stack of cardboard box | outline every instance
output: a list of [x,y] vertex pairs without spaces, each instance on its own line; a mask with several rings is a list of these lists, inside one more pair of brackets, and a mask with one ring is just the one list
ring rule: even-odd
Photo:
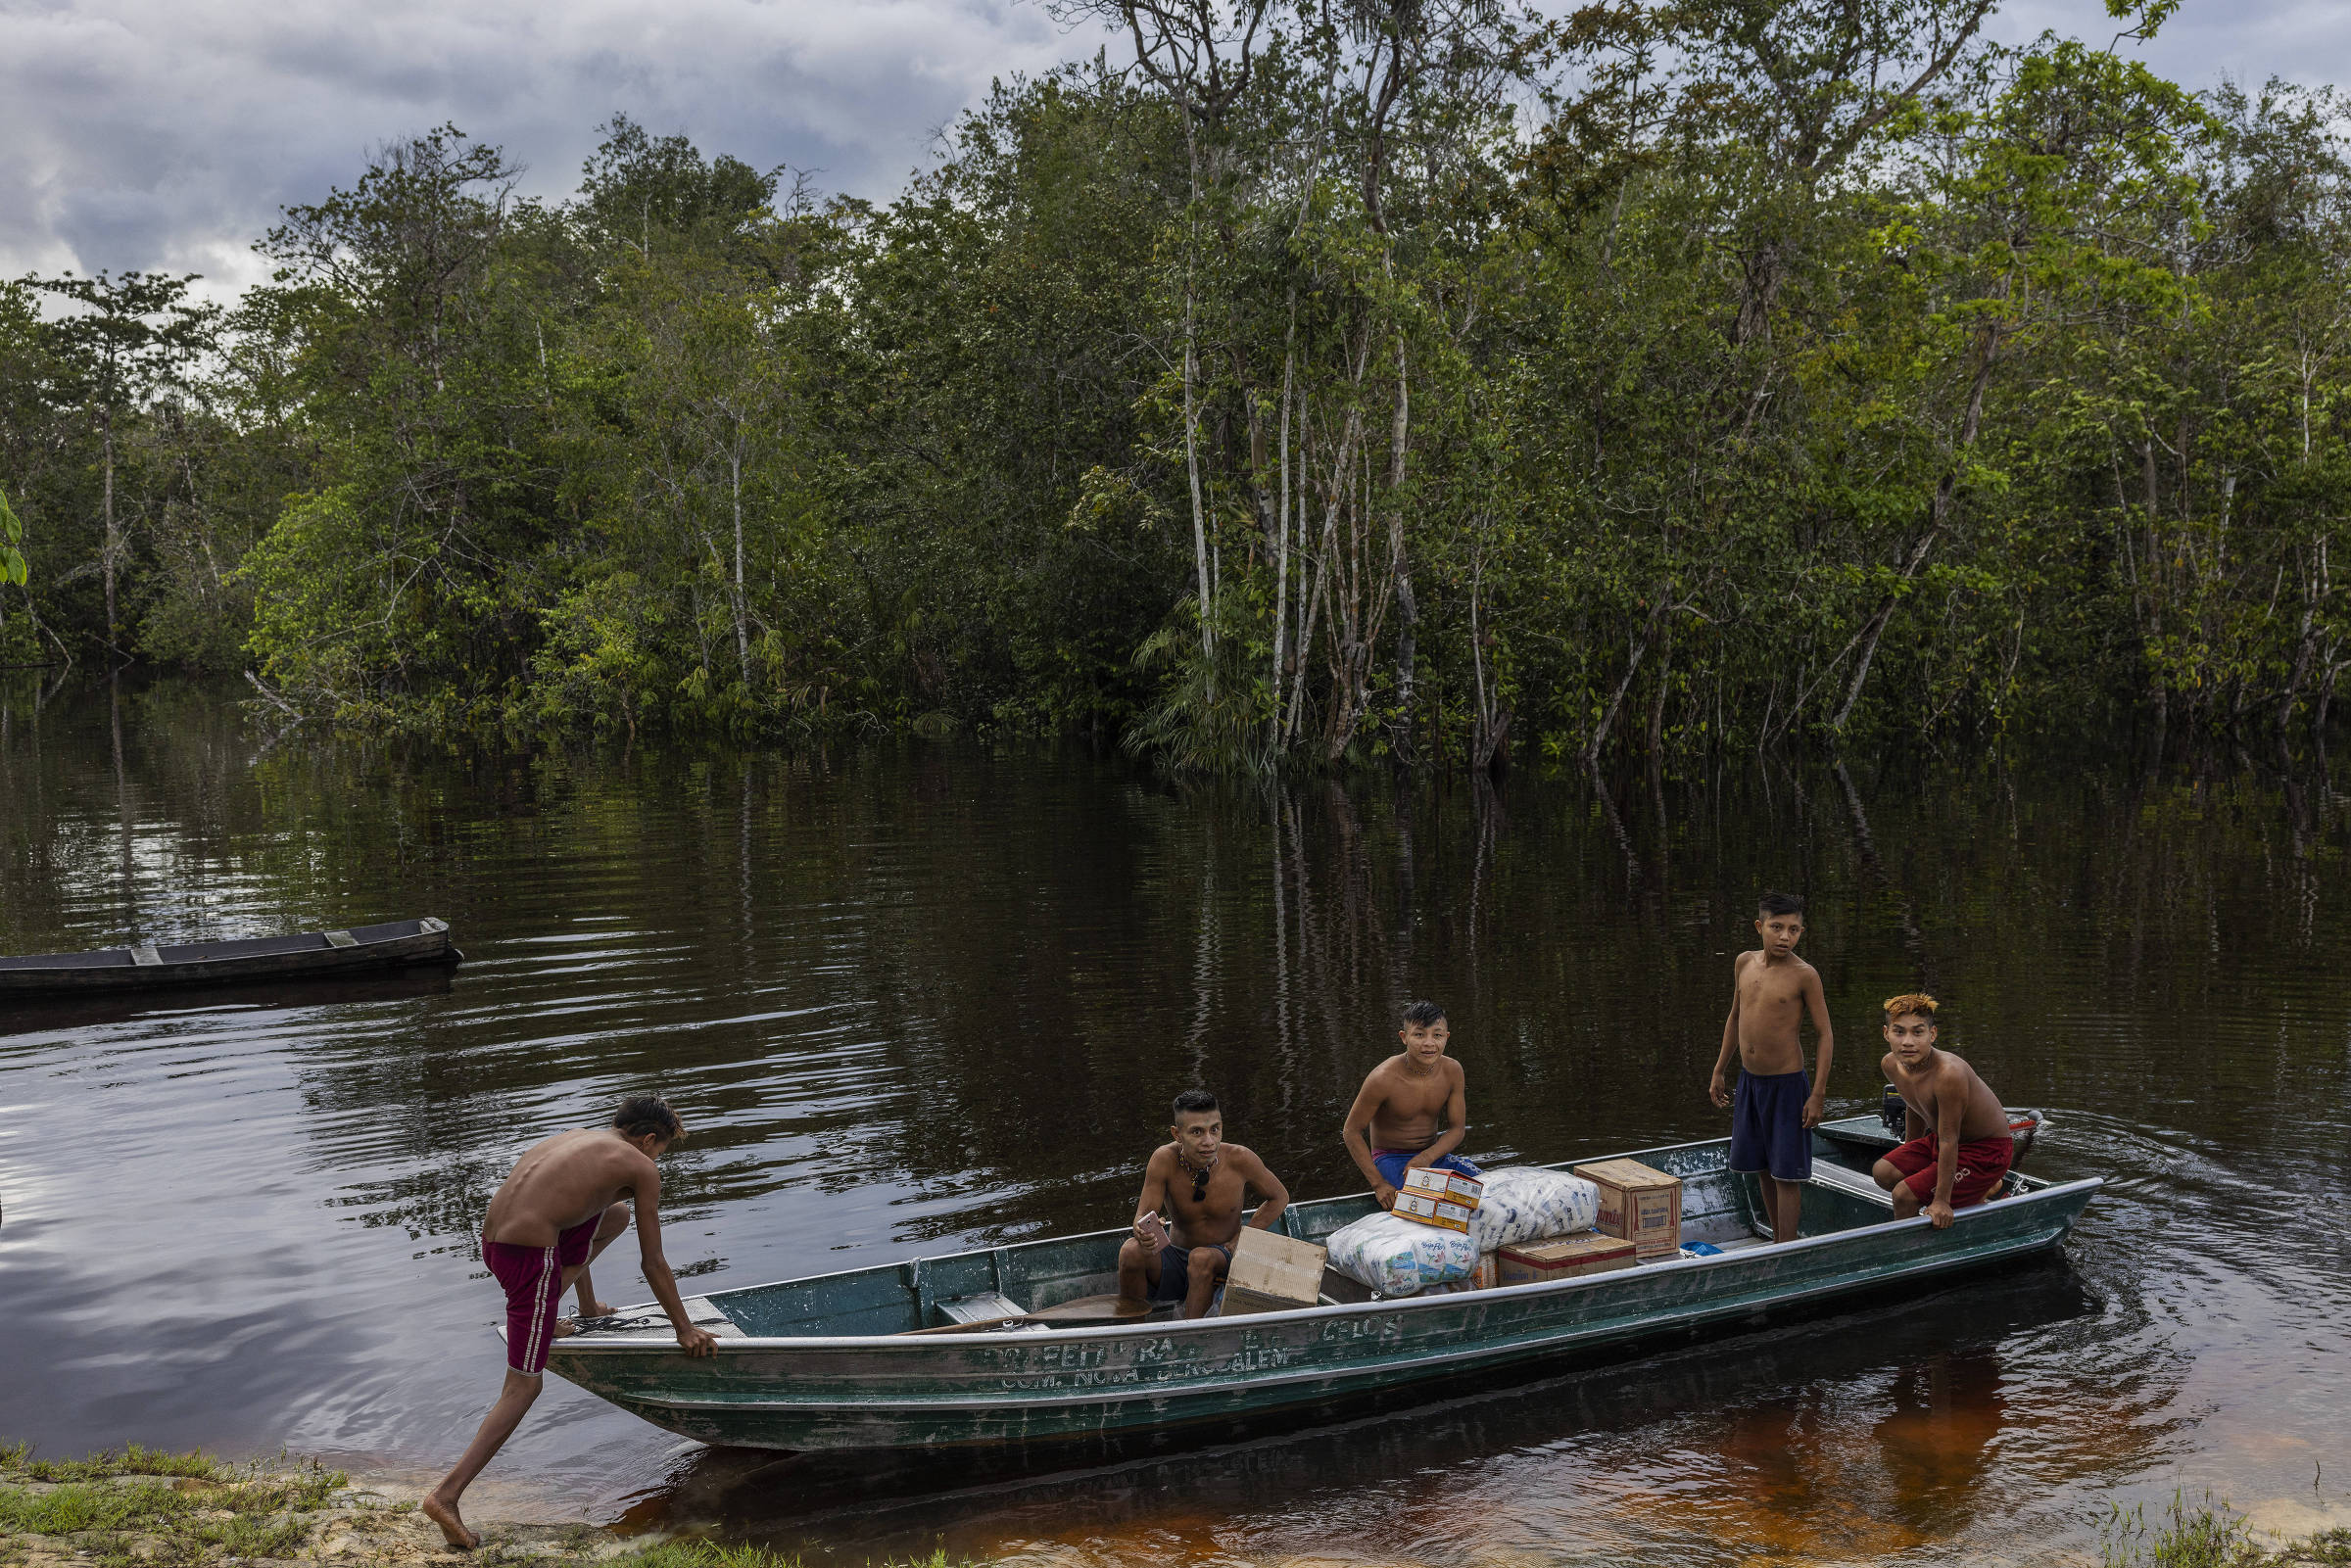
[[1476,1178],[1438,1168],[1408,1168],[1392,1210],[1397,1215],[1441,1228],[1466,1233],[1481,1200],[1482,1182]]
[[1592,1182],[1600,1194],[1600,1232],[1632,1243],[1641,1263],[1679,1257],[1682,1196],[1680,1179],[1627,1158],[1574,1166],[1574,1173]]

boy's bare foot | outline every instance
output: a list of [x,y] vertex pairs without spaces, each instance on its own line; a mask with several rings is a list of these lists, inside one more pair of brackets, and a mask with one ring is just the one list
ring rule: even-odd
[[449,1544],[460,1550],[469,1550],[481,1545],[482,1537],[464,1524],[456,1506],[451,1502],[444,1502],[436,1496],[427,1496],[419,1504],[419,1510],[441,1527]]

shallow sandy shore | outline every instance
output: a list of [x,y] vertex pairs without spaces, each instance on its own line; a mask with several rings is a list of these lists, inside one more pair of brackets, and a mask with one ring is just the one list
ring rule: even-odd
[[[448,1548],[437,1527],[416,1511],[416,1497],[396,1495],[381,1483],[352,1484],[316,1471],[276,1470],[244,1466],[216,1478],[134,1473],[49,1482],[0,1471],[0,1563],[12,1568],[122,1568],[126,1563],[187,1568],[212,1563],[456,1564],[593,1563],[643,1551],[659,1544],[660,1537],[623,1537],[596,1526],[514,1523],[486,1515],[467,1519],[485,1538],[484,1546],[467,1553]],[[87,1526],[44,1533],[39,1524]]]

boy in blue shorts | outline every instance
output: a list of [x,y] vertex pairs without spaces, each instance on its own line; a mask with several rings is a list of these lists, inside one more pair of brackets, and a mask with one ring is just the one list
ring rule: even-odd
[[[1741,1065],[1728,1164],[1731,1172],[1757,1173],[1775,1243],[1797,1240],[1802,1188],[1811,1171],[1809,1130],[1823,1118],[1834,1042],[1818,972],[1794,951],[1803,931],[1803,902],[1799,896],[1767,891],[1760,898],[1755,926],[1762,947],[1740,954],[1734,964],[1734,995],[1708,1090],[1716,1107],[1734,1105],[1727,1077],[1734,1049]],[[1817,1077],[1805,1074],[1799,1032],[1800,1019],[1808,1013],[1817,1037]]]
[[1342,1140],[1384,1209],[1392,1209],[1408,1168],[1437,1167],[1477,1178],[1479,1168],[1452,1153],[1465,1138],[1465,1078],[1461,1065],[1446,1055],[1450,1034],[1445,1013],[1438,1004],[1421,1000],[1404,1009],[1399,1031],[1403,1050],[1385,1060],[1367,1076],[1343,1123]]

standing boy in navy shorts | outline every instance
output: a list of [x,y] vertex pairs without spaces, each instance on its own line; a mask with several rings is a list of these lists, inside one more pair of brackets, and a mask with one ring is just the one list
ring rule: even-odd
[[[1726,1080],[1735,1048],[1741,1065],[1728,1164],[1733,1173],[1756,1172],[1776,1243],[1797,1240],[1802,1185],[1811,1175],[1809,1129],[1822,1119],[1834,1042],[1819,974],[1794,951],[1803,931],[1803,900],[1794,895],[1766,891],[1760,898],[1755,927],[1763,946],[1739,955],[1734,964],[1734,993],[1708,1093],[1718,1108],[1734,1103]],[[1806,1077],[1799,1025],[1808,1013],[1817,1036],[1817,1078]]]

